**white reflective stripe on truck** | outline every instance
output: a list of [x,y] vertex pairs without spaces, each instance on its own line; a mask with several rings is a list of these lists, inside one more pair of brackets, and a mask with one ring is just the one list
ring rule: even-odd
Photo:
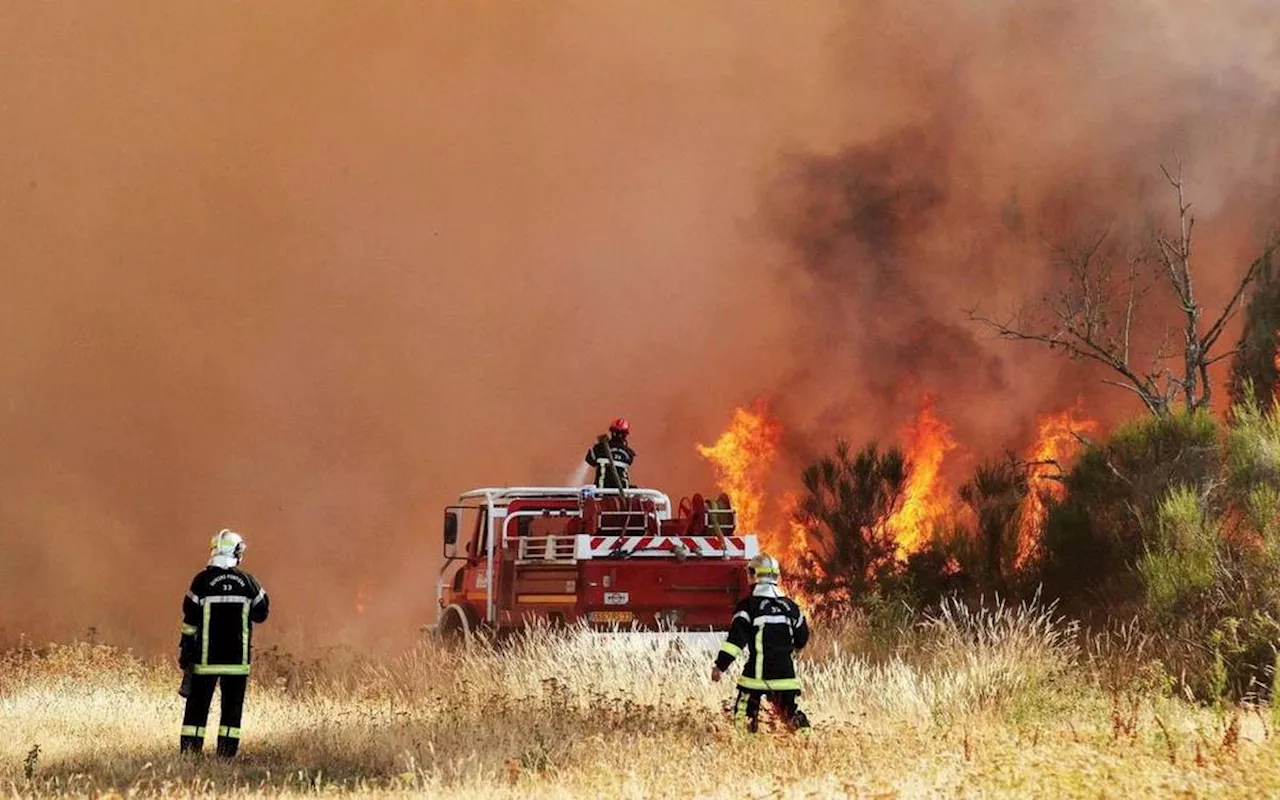
[[[619,553],[632,553],[637,557],[673,557],[680,547],[693,555],[704,556],[723,556],[719,537],[697,536],[658,536],[591,536],[583,534],[577,536],[575,549],[576,557],[580,560],[605,557]],[[725,536],[726,551],[730,557],[751,558],[759,552],[756,536]]]

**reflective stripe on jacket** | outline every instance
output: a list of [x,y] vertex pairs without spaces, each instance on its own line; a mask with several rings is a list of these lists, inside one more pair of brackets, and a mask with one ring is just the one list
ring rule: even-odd
[[755,691],[799,691],[800,686],[795,674],[793,653],[806,645],[809,638],[809,629],[803,613],[795,602],[788,598],[775,586],[757,583],[751,595],[737,604],[728,635],[716,658],[716,667],[725,672],[740,654],[746,652],[746,661],[738,684],[739,688]]
[[584,461],[596,469],[595,484],[603,488],[615,488],[611,474],[610,463],[617,470],[619,478],[623,483],[625,488],[629,486],[629,468],[634,462],[636,454],[625,442],[613,440],[607,446],[598,443],[587,451]]
[[208,566],[195,576],[183,602],[182,645],[192,669],[196,674],[217,675],[246,675],[250,673],[252,624],[264,622],[269,612],[269,597],[252,575],[234,567]]

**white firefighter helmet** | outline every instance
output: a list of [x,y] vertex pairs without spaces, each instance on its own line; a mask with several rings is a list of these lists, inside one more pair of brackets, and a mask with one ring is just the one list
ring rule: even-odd
[[753,583],[760,583],[776,585],[780,577],[780,566],[777,559],[765,553],[761,553],[750,560],[747,566],[747,570]]
[[246,546],[242,536],[233,530],[223,528],[212,537],[210,554],[214,557],[222,557],[232,559],[238,563],[242,558]]

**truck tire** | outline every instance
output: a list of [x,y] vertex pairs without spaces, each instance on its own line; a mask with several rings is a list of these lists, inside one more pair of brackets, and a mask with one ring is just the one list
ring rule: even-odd
[[477,625],[471,613],[462,606],[450,605],[442,613],[438,631],[441,640],[448,645],[469,645],[477,632]]

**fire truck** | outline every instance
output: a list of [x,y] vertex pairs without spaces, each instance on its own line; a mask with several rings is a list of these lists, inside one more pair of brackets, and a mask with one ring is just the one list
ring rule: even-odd
[[537,621],[607,630],[634,629],[727,630],[736,602],[749,592],[745,563],[758,553],[757,536],[738,532],[736,514],[725,495],[710,500],[698,495],[683,499],[674,510],[667,494],[649,488],[603,489],[594,487],[506,487],[477,489],[460,494],[457,503],[444,509],[444,561],[437,587],[438,622],[429,628],[448,640],[478,634],[501,637]]

